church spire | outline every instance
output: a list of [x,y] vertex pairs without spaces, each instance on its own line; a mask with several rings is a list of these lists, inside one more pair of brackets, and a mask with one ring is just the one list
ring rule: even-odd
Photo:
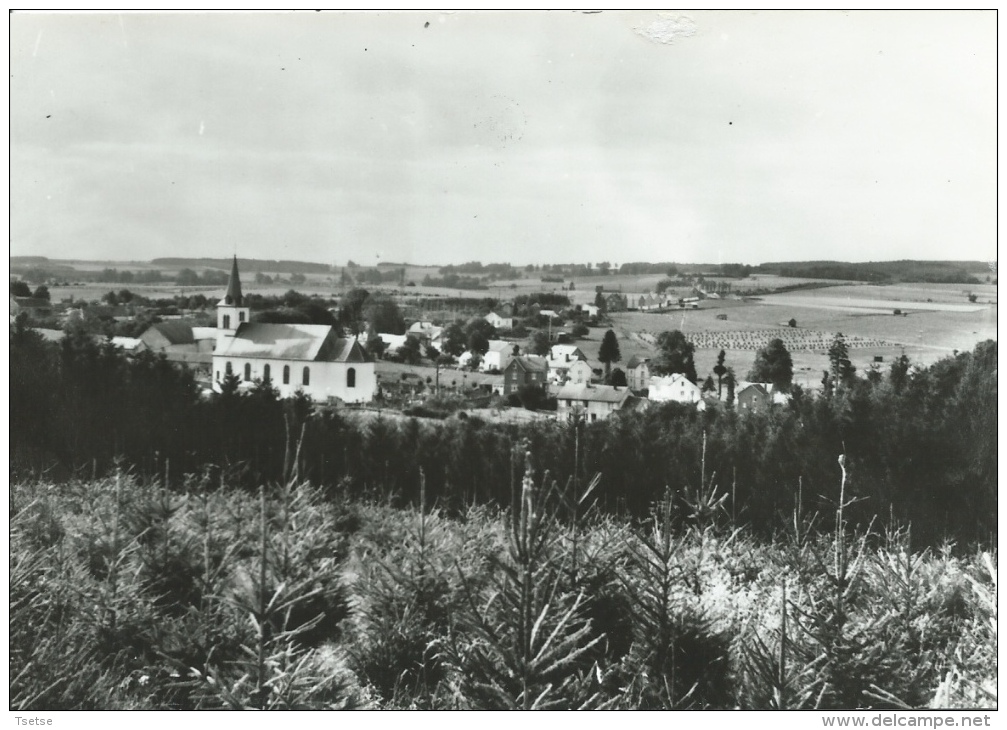
[[243,299],[236,255],[233,258],[232,268],[227,289],[225,295],[219,304],[223,304],[238,307],[243,306]]

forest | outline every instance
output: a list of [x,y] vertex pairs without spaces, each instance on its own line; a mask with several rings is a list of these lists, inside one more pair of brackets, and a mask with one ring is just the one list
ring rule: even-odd
[[11,709],[210,708],[879,708],[996,706],[996,342],[990,341],[927,368],[897,369],[881,378],[851,378],[823,395],[795,392],[791,406],[759,414],[668,405],[599,423],[551,422],[511,426],[458,415],[442,421],[319,409],[303,399],[279,400],[269,385],[201,400],[190,376],[154,356],[130,359],[84,336],[46,344],[27,329],[11,328]]

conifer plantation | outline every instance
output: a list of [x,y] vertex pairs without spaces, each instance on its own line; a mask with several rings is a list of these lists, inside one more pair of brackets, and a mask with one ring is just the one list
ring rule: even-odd
[[268,383],[201,399],[191,376],[150,355],[127,359],[112,347],[71,335],[56,345],[18,326],[11,329],[10,706],[12,710],[103,709],[427,709],[976,708],[997,706],[996,342],[919,369],[904,359],[864,379],[837,366],[824,395],[793,390],[791,404],[758,413],[668,404],[598,422],[488,423],[472,415],[438,420],[320,408],[303,399],[280,400]]

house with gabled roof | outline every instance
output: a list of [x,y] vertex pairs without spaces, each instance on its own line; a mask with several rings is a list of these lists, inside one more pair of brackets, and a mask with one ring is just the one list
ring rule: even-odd
[[589,421],[609,418],[612,414],[626,407],[634,398],[627,387],[596,385],[588,383],[578,384],[569,383],[560,387],[556,394],[558,418],[563,418],[576,414],[582,415]]
[[516,321],[513,317],[499,315],[495,312],[491,312],[484,317],[484,319],[497,330],[509,330],[514,328]]
[[754,413],[768,410],[772,403],[772,397],[769,391],[763,383],[744,383],[739,386],[735,394],[736,408],[739,411],[750,412]]
[[164,321],[151,325],[139,337],[143,349],[162,354],[171,362],[204,372],[209,372],[212,364],[212,359],[217,340],[217,331],[213,328],[193,326],[189,321],[178,319]]
[[587,360],[586,356],[576,345],[568,344],[555,344],[550,349],[548,357],[549,371],[550,379],[556,383],[562,383],[567,379],[569,368],[575,362],[581,360]]
[[790,394],[777,388],[771,383],[763,383],[744,381],[737,383],[735,393],[735,406],[738,411],[755,412],[762,412],[774,405],[785,405],[789,403],[791,398]]
[[591,364],[588,360],[576,360],[570,364],[567,373],[567,382],[576,384],[591,383],[595,376],[595,371]]
[[627,361],[625,370],[627,378],[627,383],[630,388],[634,390],[641,390],[649,387],[651,376],[649,364],[650,358],[642,357],[638,355],[634,355]]
[[40,320],[52,316],[53,312],[53,308],[50,301],[42,298],[32,297],[10,296],[10,320],[12,323],[17,314],[25,313],[29,320]]
[[648,388],[648,400],[662,402],[672,401],[682,403],[697,404],[702,402],[702,396],[701,389],[697,384],[693,383],[682,373],[674,373],[667,376],[652,376]]
[[221,382],[229,375],[236,375],[241,382],[269,381],[284,398],[302,392],[317,402],[341,401],[347,403],[370,402],[377,390],[374,361],[356,339],[340,337],[331,325],[252,323],[243,296],[235,257],[227,290],[217,307],[218,322],[216,347],[212,356],[214,389],[219,391]]
[[503,370],[504,381],[503,390],[504,395],[515,393],[522,387],[528,385],[536,385],[545,388],[548,380],[548,362],[544,357],[534,356],[518,356],[513,358]]
[[487,352],[483,355],[480,368],[483,372],[494,370],[503,371],[515,355],[514,351],[517,346],[512,342],[501,340],[490,340]]

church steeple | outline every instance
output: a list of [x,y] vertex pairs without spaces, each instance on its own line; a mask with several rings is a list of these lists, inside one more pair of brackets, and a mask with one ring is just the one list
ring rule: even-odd
[[231,271],[227,289],[224,298],[218,303],[222,305],[240,307],[243,305],[243,299],[237,261],[236,254],[233,259]]
[[217,304],[217,351],[219,352],[225,343],[234,336],[238,328],[250,320],[250,311],[244,304],[236,256],[233,260],[230,277],[225,295]]

